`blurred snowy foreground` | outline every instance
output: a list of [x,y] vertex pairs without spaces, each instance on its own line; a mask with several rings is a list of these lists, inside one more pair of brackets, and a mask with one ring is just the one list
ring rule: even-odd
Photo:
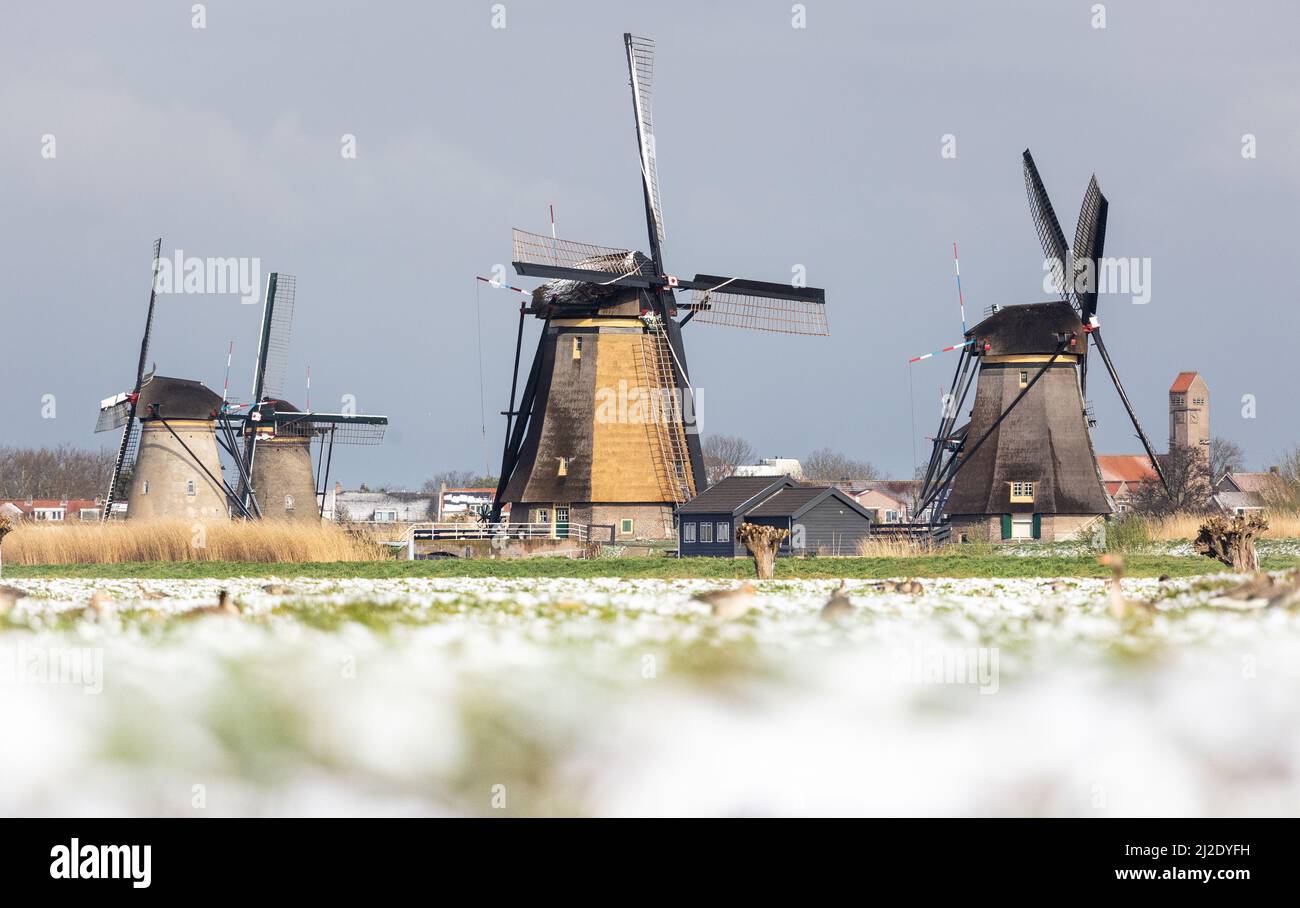
[[1156,606],[1124,613],[1098,580],[926,580],[920,593],[891,592],[867,580],[848,583],[849,610],[836,622],[819,614],[837,584],[830,581],[766,582],[722,619],[695,595],[720,587],[710,581],[410,579],[394,580],[13,580],[0,630],[0,807],[3,814],[194,815],[1137,815],[1296,814],[1300,809],[1300,610],[1218,598],[1232,577],[1198,581],[1124,581],[1123,596]]

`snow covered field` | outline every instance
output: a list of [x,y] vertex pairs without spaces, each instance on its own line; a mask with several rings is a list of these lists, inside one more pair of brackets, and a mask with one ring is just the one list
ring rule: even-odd
[[[1218,601],[1213,590],[1233,581],[1223,576],[1205,582],[1124,581],[1127,597],[1157,601],[1155,613],[1113,618],[1102,580],[927,580],[917,596],[880,591],[872,581],[849,581],[853,612],[837,623],[819,617],[834,581],[777,581],[760,584],[751,611],[733,620],[718,620],[694,594],[720,587],[710,581],[412,579],[390,580],[7,580],[26,593],[0,620],[0,807],[4,814],[796,814],[1219,815],[1300,813],[1300,611]],[[240,611],[232,615],[213,608],[224,588]]]

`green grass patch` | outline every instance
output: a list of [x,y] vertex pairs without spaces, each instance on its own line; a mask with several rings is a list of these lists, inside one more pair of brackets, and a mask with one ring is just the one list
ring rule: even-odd
[[[164,579],[268,577],[359,578],[364,579],[423,577],[577,577],[743,579],[754,577],[753,562],[747,559],[648,557],[580,559],[561,558],[346,562],[277,564],[226,562],[170,562],[109,564],[5,566],[5,578],[121,578]],[[948,552],[905,558],[818,558],[778,559],[777,578],[870,579],[894,577],[977,577],[1000,578],[1033,577],[1103,577],[1109,574],[1091,555],[993,555],[980,552]],[[1222,572],[1226,568],[1208,558],[1136,553],[1126,556],[1126,575],[1136,577],[1186,577]],[[1300,565],[1300,557],[1264,557],[1262,567],[1267,570],[1283,570]]]

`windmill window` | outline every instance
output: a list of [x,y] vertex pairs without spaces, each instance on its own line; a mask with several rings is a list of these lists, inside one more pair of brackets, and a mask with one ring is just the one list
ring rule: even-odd
[[196,482],[193,480],[186,480],[186,495],[192,497],[197,494]]
[[285,495],[284,500],[284,507],[285,511],[294,511],[294,499],[292,495]]
[[572,354],[572,358],[575,360],[580,360],[582,353],[582,337],[578,336],[573,337]]
[[558,459],[558,476],[567,476],[567,458],[562,457]]
[[703,543],[713,543],[713,524],[708,522],[700,523],[700,541]]
[[683,524],[683,541],[687,543],[694,543],[696,540],[696,524],[693,522],[687,522]]
[[1029,382],[1029,374],[1027,370],[1019,370],[1019,387],[1023,389],[1027,387]]
[[1032,503],[1035,499],[1035,483],[1031,481],[1011,481],[1010,500],[1013,503]]
[[623,518],[620,523],[620,531],[622,535],[629,535],[633,534],[634,528],[634,523],[633,519],[627,518]]
[[149,490],[149,483],[147,479],[142,482],[142,494],[148,494]]

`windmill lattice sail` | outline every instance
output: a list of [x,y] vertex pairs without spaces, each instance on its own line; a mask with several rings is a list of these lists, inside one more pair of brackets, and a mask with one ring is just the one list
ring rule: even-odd
[[655,45],[651,39],[628,35],[625,39],[629,57],[629,68],[633,86],[634,104],[641,140],[641,156],[644,181],[648,189],[651,213],[655,232],[659,243],[663,243],[665,238],[657,167],[656,140],[654,132],[652,110],[652,90]]
[[632,275],[654,277],[653,263],[631,250],[555,238],[514,228],[512,232],[513,260],[516,266],[536,266],[532,269],[520,268],[522,274],[544,277],[565,277],[567,272],[573,272],[575,278],[611,282]]
[[752,295],[742,292],[732,292],[724,288],[719,290],[693,290],[691,307],[696,322],[789,334],[827,336],[829,332],[824,304],[793,298],[785,299]]

